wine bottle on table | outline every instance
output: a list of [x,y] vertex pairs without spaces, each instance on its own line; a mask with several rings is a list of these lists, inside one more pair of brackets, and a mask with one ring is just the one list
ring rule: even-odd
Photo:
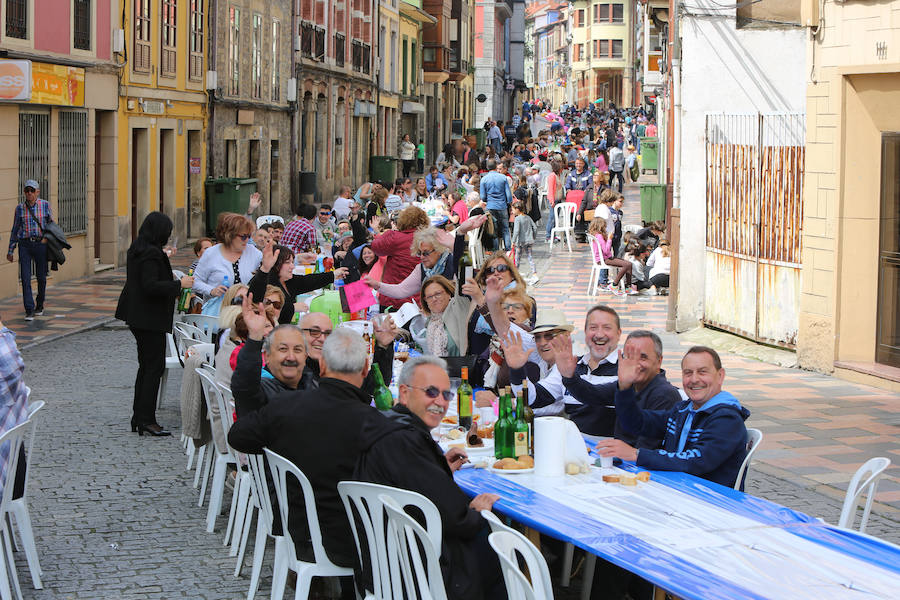
[[525,422],[528,428],[528,453],[530,456],[534,456],[534,412],[529,403],[529,394],[527,385],[524,385],[522,391],[522,397],[524,405],[523,412]]
[[462,290],[462,286],[466,281],[467,278],[474,277],[474,272],[473,263],[467,248],[461,257],[459,261],[457,279],[458,294],[463,295]]
[[513,434],[513,453],[516,458],[529,454],[529,445],[528,440],[529,436],[528,425],[525,420],[524,415],[524,410],[525,394],[520,394],[518,398],[518,403],[516,411],[516,416]]
[[393,396],[388,388],[385,384],[378,364],[373,364],[372,369],[375,381],[375,388],[373,393],[376,409],[383,411],[390,410],[393,405]]
[[457,409],[459,420],[459,425],[467,431],[471,428],[472,422],[472,401],[473,391],[471,386],[468,381],[468,367],[462,367],[461,372],[462,381],[457,391]]
[[502,393],[499,399],[499,417],[494,427],[494,433],[495,455],[497,459],[507,458],[512,456],[512,450],[509,443],[512,431],[512,423],[509,416],[509,397]]
[[[190,300],[192,293],[192,288],[184,288],[181,292],[177,309],[181,313],[187,313],[190,308]],[[193,276],[193,269],[189,269],[188,276]]]

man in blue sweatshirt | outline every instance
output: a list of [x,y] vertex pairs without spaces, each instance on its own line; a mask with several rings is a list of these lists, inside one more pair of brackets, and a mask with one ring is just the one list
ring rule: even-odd
[[509,215],[508,208],[512,201],[512,194],[507,177],[498,170],[499,163],[492,159],[487,161],[486,167],[489,172],[480,179],[480,196],[486,203],[486,207],[496,221],[496,231],[498,238],[502,237],[506,250],[510,249]]
[[663,438],[662,448],[655,450],[637,449],[618,439],[603,440],[596,447],[602,456],[615,456],[651,470],[683,471],[728,487],[733,487],[739,469],[746,455],[747,433],[744,422],[750,413],[729,393],[722,390],[725,372],[718,354],[710,347],[697,346],[690,348],[682,360],[682,386],[689,399],[678,403],[669,410],[642,410],[636,405],[634,392],[628,392],[639,375],[641,367],[637,356],[620,352],[618,364],[618,380],[619,392],[615,396],[617,419],[624,430],[638,436]]

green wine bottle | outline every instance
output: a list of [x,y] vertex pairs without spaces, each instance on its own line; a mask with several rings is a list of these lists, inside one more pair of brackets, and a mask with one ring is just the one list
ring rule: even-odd
[[525,393],[519,395],[514,429],[513,434],[513,453],[516,458],[529,454],[529,428],[524,416],[525,412]]
[[509,418],[509,398],[502,392],[499,399],[499,412],[498,419],[494,427],[495,458],[500,459],[511,457],[513,451],[509,446],[509,439],[511,436],[512,424]]
[[462,367],[461,372],[462,381],[457,391],[457,409],[459,420],[459,425],[467,431],[471,428],[472,422],[472,401],[473,391],[471,386],[468,381],[468,367]]
[[[181,313],[187,313],[190,308],[190,300],[192,293],[192,288],[183,288],[180,295],[178,304],[177,311]],[[188,276],[193,276],[193,269],[189,269]]]
[[473,263],[467,248],[460,258],[458,266],[457,283],[457,293],[462,296],[462,287],[467,278],[472,278],[474,275]]
[[375,388],[373,394],[375,405],[378,410],[385,411],[390,410],[393,405],[393,397],[389,389],[385,384],[378,364],[373,364],[372,369],[375,381]]
[[527,424],[528,430],[528,453],[530,456],[534,456],[534,412],[529,403],[529,394],[527,384],[522,387],[522,396],[524,404],[524,408],[523,410],[525,423]]

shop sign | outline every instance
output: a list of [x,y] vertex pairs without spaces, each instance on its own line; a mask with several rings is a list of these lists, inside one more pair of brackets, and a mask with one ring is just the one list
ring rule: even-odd
[[0,100],[27,101],[30,99],[32,91],[29,83],[31,80],[31,61],[23,60],[0,60]]

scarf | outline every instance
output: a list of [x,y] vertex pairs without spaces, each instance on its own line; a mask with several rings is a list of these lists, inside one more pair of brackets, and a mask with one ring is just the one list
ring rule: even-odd
[[429,318],[426,328],[429,351],[430,354],[436,356],[447,356],[448,335],[442,319],[442,314],[432,314]]
[[447,260],[451,256],[450,252],[444,252],[440,257],[433,267],[429,268],[422,264],[423,274],[423,281],[429,277],[436,275],[443,275]]

